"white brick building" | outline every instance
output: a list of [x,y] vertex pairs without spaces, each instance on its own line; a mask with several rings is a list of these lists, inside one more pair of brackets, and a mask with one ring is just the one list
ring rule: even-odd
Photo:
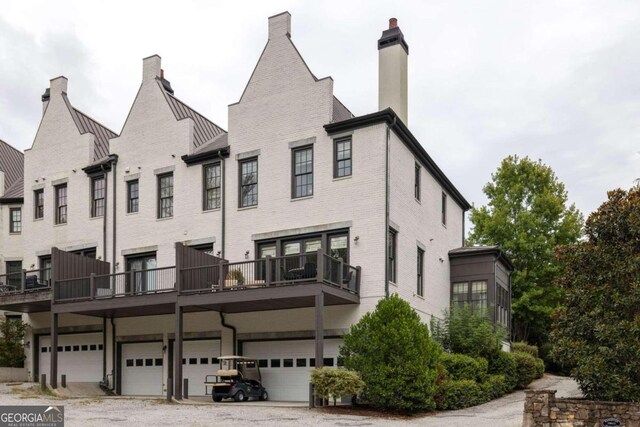
[[[177,99],[156,55],[143,59],[142,83],[119,135],[74,108],[67,97],[67,79],[56,77],[43,97],[43,116],[33,146],[25,154],[22,231],[16,243],[0,246],[4,259],[21,259],[25,278],[19,290],[0,295],[0,309],[22,312],[30,328],[27,366],[34,381],[45,373],[54,388],[63,373],[69,382],[100,382],[120,394],[164,394],[172,378],[177,399],[182,397],[182,378],[189,378],[190,395],[204,394],[203,377],[216,371],[218,355],[237,352],[258,357],[272,400],[306,400],[309,369],[313,366],[337,366],[340,337],[384,296],[395,292],[411,303],[426,322],[449,306],[452,295],[449,252],[464,245],[464,213],[470,206],[407,128],[407,44],[394,19],[379,41],[380,61],[379,109],[357,118],[333,95],[333,79],[315,77],[292,42],[289,12],[269,18],[267,44],[239,101],[229,106],[228,133]],[[467,286],[469,300],[482,299],[491,306],[496,292],[485,282],[484,292]],[[490,263],[501,256],[498,250],[486,254]],[[7,229],[4,204],[0,224]]]

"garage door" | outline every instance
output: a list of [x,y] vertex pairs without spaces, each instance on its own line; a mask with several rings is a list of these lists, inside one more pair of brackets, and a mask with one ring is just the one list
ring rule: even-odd
[[219,368],[218,359],[220,355],[220,340],[192,340],[190,341],[183,341],[183,378],[189,378],[189,395],[197,396],[205,394],[205,388],[204,383],[206,375],[215,375]]
[[[92,382],[97,383],[102,380],[103,372],[103,342],[102,333],[92,333],[88,334],[68,334],[58,335],[58,380],[60,381],[62,374],[66,375],[67,382]],[[49,336],[41,336],[39,342],[40,349],[39,360],[39,374],[45,373],[49,379],[50,369],[51,340]]]
[[149,342],[147,343],[126,343],[122,344],[122,373],[121,378],[123,395],[145,395],[147,396],[163,394],[163,363],[162,342]]
[[[268,391],[270,400],[283,401],[308,401],[310,372],[315,365],[315,340],[297,340],[293,341],[272,341],[246,342],[243,346],[243,355],[258,358],[264,385]],[[338,361],[339,347],[342,343],[342,339],[324,339],[324,366],[337,366]]]

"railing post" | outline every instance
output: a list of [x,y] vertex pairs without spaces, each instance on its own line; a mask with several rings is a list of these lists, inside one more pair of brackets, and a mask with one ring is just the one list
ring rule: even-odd
[[267,255],[264,262],[266,263],[265,270],[266,277],[265,279],[265,283],[268,288],[271,284],[272,270],[272,257],[269,255]]
[[133,295],[135,292],[135,274],[136,270],[134,269],[133,268],[130,272],[130,293]]
[[224,290],[225,279],[224,268],[225,270],[224,265],[225,264],[222,260],[219,265],[219,284],[221,292],[223,290]]
[[339,262],[339,268],[337,276],[338,284],[342,290],[344,287],[344,262],[341,256],[338,258]]
[[90,276],[90,298],[91,300],[95,299],[96,294],[95,281],[95,273],[91,273]]
[[361,266],[357,266],[356,269],[356,287],[355,291],[358,295],[359,294],[361,278]]
[[24,269],[22,270],[21,281],[21,291],[24,293],[26,289],[26,270]]
[[323,282],[324,276],[324,265],[325,259],[324,261],[325,254],[323,253],[319,253],[317,265],[317,281],[319,282]]
[[183,399],[188,399],[189,397],[188,388],[189,382],[188,378],[184,378],[183,381],[183,391],[182,393]]

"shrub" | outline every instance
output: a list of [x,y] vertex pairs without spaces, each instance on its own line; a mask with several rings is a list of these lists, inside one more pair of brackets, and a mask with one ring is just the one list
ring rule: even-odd
[[344,336],[344,344],[340,350],[346,368],[357,371],[365,384],[364,394],[368,402],[378,409],[408,412],[433,410],[435,406],[434,400],[436,373],[435,369],[441,351],[437,344],[430,338],[428,329],[408,303],[395,295],[380,301],[373,312],[366,313],[358,323],[352,326],[350,332]]
[[544,374],[545,370],[545,363],[543,359],[539,358],[537,358],[536,361],[536,378],[542,378]]
[[442,397],[441,406],[437,409],[447,410],[460,409],[476,405],[485,402],[483,390],[479,384],[471,380],[449,380],[442,383],[440,393]]
[[449,378],[453,380],[472,380],[480,382],[483,381],[487,374],[488,366],[488,362],[483,358],[475,358],[461,354],[455,354],[443,353],[440,358],[440,361],[446,370]]
[[494,326],[487,316],[472,311],[469,305],[462,306],[454,306],[449,310],[444,312],[444,320],[440,321],[432,317],[431,322],[431,329],[435,340],[448,352],[464,354],[474,357],[483,357],[488,360],[501,349],[501,343],[505,337],[505,331]]
[[336,399],[345,396],[356,396],[360,394],[364,388],[364,383],[357,372],[345,369],[325,368],[315,368],[311,374],[311,381],[314,385],[314,394],[318,397],[324,399],[332,398],[335,406]]
[[526,353],[531,355],[535,358],[539,358],[539,354],[538,347],[534,345],[529,345],[528,343],[524,342],[514,342],[512,343],[511,344],[511,351],[514,352],[521,352]]
[[535,379],[537,374],[536,367],[536,359],[528,353],[516,352],[511,352],[515,358],[517,367],[517,386],[520,388],[524,388]]
[[238,285],[242,285],[245,283],[245,279],[243,274],[240,270],[236,269],[232,270],[230,270],[227,274],[226,279],[229,280],[236,280]]
[[9,367],[22,368],[24,365],[25,356],[23,343],[26,331],[26,324],[20,320],[12,320],[2,319],[0,322],[0,367]]
[[488,375],[485,380],[485,381],[480,384],[484,394],[485,400],[492,400],[497,398],[510,391],[506,383],[505,376],[501,374],[497,375]]
[[498,375],[502,374],[505,378],[505,384],[506,388],[505,392],[508,392],[514,389],[518,385],[517,367],[517,363],[514,355],[511,353],[500,351],[489,361],[489,368],[488,370],[489,374]]

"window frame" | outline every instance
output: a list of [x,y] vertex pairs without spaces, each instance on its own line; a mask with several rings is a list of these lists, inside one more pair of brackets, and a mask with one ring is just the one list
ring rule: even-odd
[[417,249],[417,285],[416,292],[418,296],[423,297],[424,295],[424,260],[425,250],[418,246]]
[[387,253],[387,263],[388,281],[393,283],[397,283],[397,243],[398,231],[389,226],[388,232]]
[[34,220],[44,219],[44,189],[42,188],[40,189],[34,190],[33,195],[34,193]]
[[[333,146],[334,150],[333,163],[333,175],[334,179],[339,178],[343,178],[347,177],[352,176],[353,172],[353,145],[352,136],[347,136],[349,137],[335,138]],[[338,144],[349,142],[349,158],[338,159]],[[349,165],[349,174],[339,175],[340,167],[340,162],[346,162],[348,159]]]
[[417,201],[421,201],[421,167],[419,163],[415,161],[414,182],[414,197]]
[[[129,214],[134,213],[138,213],[139,211],[140,190],[139,179],[131,179],[126,182],[127,192],[127,213]],[[132,187],[134,184],[136,187],[136,196],[134,199],[132,196]],[[135,210],[133,209],[133,205],[132,203],[135,199]]]
[[[106,211],[106,175],[98,175],[91,178],[90,182],[91,206],[90,214],[91,218],[96,218],[104,216]],[[100,182],[102,180],[102,188],[96,188],[96,183]],[[95,197],[99,191],[102,191],[102,197]],[[102,202],[102,207],[98,206],[98,202],[101,200]],[[98,213],[99,209],[103,210],[101,214]]]
[[[221,162],[216,162],[214,163],[204,164],[202,168],[202,192],[203,202],[202,207],[203,211],[209,211],[221,208],[222,196],[222,173]],[[216,186],[208,187],[207,172],[209,168],[217,169],[217,179],[218,185]],[[217,199],[214,195],[213,201],[214,201],[213,206],[208,205],[209,200],[208,196],[208,192],[212,190],[215,195],[215,190],[218,190]],[[215,183],[215,173],[213,179]]]
[[[174,214],[174,188],[175,190],[174,181],[174,175],[172,171],[167,173],[157,175],[157,219],[162,219],[173,218]],[[162,197],[162,189],[163,191],[162,183],[165,178],[171,178],[171,185],[166,188],[171,188],[171,192],[170,196]],[[170,201],[170,213],[166,215],[163,215],[163,209],[162,202],[166,200]]]
[[[246,208],[251,207],[258,206],[259,202],[259,167],[258,156],[244,159],[238,161],[238,208]],[[255,182],[253,182],[246,184],[243,183],[243,174],[242,169],[244,164],[255,162]],[[255,186],[255,203],[251,204],[243,204],[243,188],[250,186]]]
[[[55,225],[60,225],[68,223],[68,187],[67,183],[64,183],[54,186],[55,210],[54,209]],[[64,190],[64,194],[61,198],[61,190]],[[61,199],[64,199],[64,204],[61,204]],[[63,216],[60,212],[64,211]]]
[[[482,315],[487,314],[490,307],[489,280],[485,279],[478,279],[474,280],[470,280],[454,282],[451,283],[451,305],[456,304],[459,306],[463,306],[468,304],[471,308],[472,312],[476,312],[477,308],[476,305],[481,305]],[[484,298],[474,299],[474,284],[484,284],[484,291],[478,294],[484,295]],[[464,293],[454,293],[454,289],[458,285],[465,285]],[[454,295],[465,295],[464,300],[460,301],[454,298]],[[496,301],[496,297],[494,294],[494,305]],[[484,302],[484,304],[478,304],[479,302]]]
[[[298,147],[291,149],[291,199],[297,199],[311,197],[314,195],[314,152],[313,145],[305,145],[307,146]],[[296,174],[296,153],[305,151],[310,151],[311,155],[311,161],[310,159],[311,168],[310,172]],[[311,194],[298,195],[297,192],[298,187],[297,184],[297,176],[311,176],[311,183],[308,182],[299,188],[307,188],[310,184]]]
[[442,203],[441,210],[441,217],[442,225],[446,226],[447,224],[447,202],[448,196],[443,190],[441,198],[441,205]]
[[[22,218],[22,211],[21,207],[14,207],[9,209],[9,234],[21,234],[23,221]],[[14,217],[14,213],[18,214],[17,221]]]

